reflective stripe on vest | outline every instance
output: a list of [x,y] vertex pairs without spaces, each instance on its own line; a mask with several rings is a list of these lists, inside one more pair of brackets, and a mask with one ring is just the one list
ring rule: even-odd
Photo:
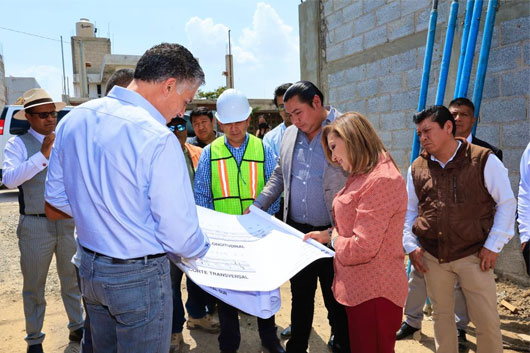
[[224,198],[229,197],[230,193],[229,185],[228,180],[228,173],[225,159],[222,159],[217,161],[217,165],[219,176],[219,180],[221,184],[221,189],[222,195]]
[[261,140],[250,134],[240,167],[237,163],[230,150],[226,147],[223,136],[211,143],[211,153],[210,162],[212,175],[211,184],[214,205],[214,209],[218,211],[230,214],[242,214],[245,209],[252,204],[254,200],[261,191],[265,184],[264,161],[264,148]]

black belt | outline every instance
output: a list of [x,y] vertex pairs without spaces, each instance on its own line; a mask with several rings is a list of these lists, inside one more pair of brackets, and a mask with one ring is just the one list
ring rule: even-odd
[[287,224],[300,231],[304,233],[307,233],[313,231],[320,231],[325,230],[331,227],[331,225],[330,224],[323,226],[315,226],[308,224],[306,224],[298,223],[289,218],[287,220]]
[[27,216],[42,217],[46,218],[46,214],[21,214]]
[[115,258],[102,254],[96,252],[82,246],[81,246],[84,251],[92,255],[98,256],[110,259],[112,264],[131,264],[141,260],[145,261],[145,260],[158,258],[166,255],[166,253],[163,253],[151,255],[146,255],[146,256],[129,259],[123,259]]

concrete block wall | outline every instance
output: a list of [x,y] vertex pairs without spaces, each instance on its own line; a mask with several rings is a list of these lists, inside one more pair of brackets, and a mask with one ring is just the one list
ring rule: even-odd
[[72,52],[73,70],[74,74],[80,74],[80,58],[79,41],[82,41],[85,61],[91,63],[91,67],[87,67],[87,74],[100,74],[104,56],[111,53],[111,46],[110,39],[97,37],[72,37],[71,43],[72,47]]
[[408,168],[414,130],[411,117],[416,110],[418,100],[423,62],[420,58],[418,47],[402,53],[333,73],[328,75],[328,102],[343,112],[354,110],[362,113],[370,120],[381,136],[386,146],[403,172]]
[[[342,111],[356,110],[364,114],[371,120],[404,173],[409,163],[414,128],[411,119],[417,107],[423,67],[426,37],[432,2],[427,0],[321,0],[321,22],[325,31],[322,44],[323,68],[319,83],[330,103]],[[526,144],[530,141],[530,1],[501,1],[497,14],[484,90],[477,136],[503,149],[513,189],[517,191],[519,176],[518,162]],[[439,1],[435,45],[429,83],[427,105],[434,104],[451,0]],[[465,12],[465,2],[461,1],[444,104],[448,104],[452,98],[459,55],[461,34]],[[476,69],[479,49],[482,39],[482,26],[477,43],[474,67]],[[474,70],[467,97],[473,97]],[[485,1],[482,19],[484,19],[487,5]]]
[[[355,110],[362,113],[370,119],[404,175],[408,167],[414,131],[412,115],[416,112],[422,75],[426,39],[432,1],[428,0],[318,0],[320,7],[319,18],[302,18],[302,9],[300,21],[317,21],[321,32],[319,45],[314,51],[319,53],[320,71],[316,79],[328,102],[343,112]],[[508,170],[513,191],[517,195],[519,178],[519,163],[523,150],[530,140],[530,0],[500,0],[496,18],[481,108],[477,136],[501,148],[504,152],[504,164]],[[440,0],[438,7],[438,17],[435,44],[429,82],[427,105],[434,104],[451,0]],[[522,269],[522,258],[518,249],[518,236],[506,246],[498,262],[497,271],[529,284],[529,280]],[[460,1],[457,25],[444,101],[446,105],[452,100],[456,77],[466,1]],[[485,0],[470,86],[467,97],[472,97],[474,78],[482,37],[482,32],[487,4]],[[302,79],[311,77],[301,65]]]

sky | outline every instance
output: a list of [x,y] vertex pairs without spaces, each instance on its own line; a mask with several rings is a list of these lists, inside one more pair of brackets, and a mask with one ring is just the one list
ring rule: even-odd
[[[298,7],[300,0],[267,0],[263,1],[243,0],[154,0],[148,1],[128,0],[87,1],[71,0],[29,0],[23,1],[3,0],[0,6],[0,53],[3,57],[6,77],[12,76],[35,77],[42,88],[46,89],[54,99],[60,99],[62,91],[62,68],[60,36],[63,36],[64,57],[66,76],[72,81],[72,62],[70,37],[74,35],[76,22],[81,18],[88,18],[97,27],[97,36],[110,38],[112,54],[142,55],[147,49],[162,42],[172,42],[184,45],[197,57],[205,73],[206,84],[199,89],[210,91],[225,85],[225,55],[228,49],[228,29],[231,30],[232,53],[234,57],[234,86],[245,93],[249,98],[272,98],[275,87],[283,83],[298,81],[300,75],[299,52]],[[45,39],[34,35],[53,39]]]

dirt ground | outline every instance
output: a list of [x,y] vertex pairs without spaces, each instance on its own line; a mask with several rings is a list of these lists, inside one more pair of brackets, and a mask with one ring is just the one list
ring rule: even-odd
[[[0,247],[2,254],[0,261],[0,353],[23,353],[26,349],[23,307],[21,294],[22,280],[19,263],[19,253],[15,229],[18,221],[18,206],[16,202],[0,202]],[[501,316],[505,352],[530,351],[530,292],[529,288],[521,288],[507,281],[498,281],[499,302],[504,299],[518,307],[519,311],[515,314],[499,305],[499,312]],[[60,289],[55,266],[52,261],[46,289],[47,307],[43,331],[47,334],[43,344],[45,352],[50,353],[63,352],[68,343],[67,320],[60,296]],[[309,352],[314,353],[325,353],[330,352],[326,344],[329,338],[330,331],[321,295],[317,294],[315,308],[315,314]],[[432,321],[427,317],[423,323],[422,334],[420,340],[412,339],[396,342],[396,353],[425,352],[434,352],[434,345]],[[183,333],[186,345],[183,352],[204,353],[218,352],[217,336],[196,330],[191,331],[185,328]],[[260,345],[255,319],[242,314],[240,320],[242,339],[240,353],[255,353],[264,352]],[[276,322],[279,328],[279,332],[289,324],[290,304],[290,291],[288,282],[281,289],[283,307],[276,315]],[[476,352],[474,331],[472,327],[468,330],[469,352]],[[186,298],[185,281],[183,281],[182,295]]]

